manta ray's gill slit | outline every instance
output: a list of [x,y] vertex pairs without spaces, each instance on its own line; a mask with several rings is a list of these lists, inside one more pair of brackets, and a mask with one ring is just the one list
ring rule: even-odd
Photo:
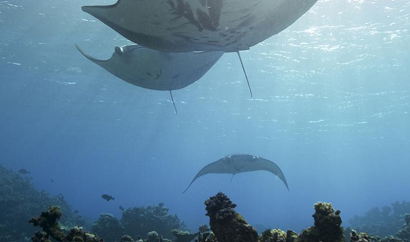
[[240,61],[244,74],[247,81],[248,86],[250,93],[252,99],[253,96],[252,91],[249,81],[246,71],[244,67],[242,59],[239,51],[236,51],[238,55]]
[[174,106],[175,114],[177,114],[177,110],[174,100],[172,93],[172,92],[170,89],[169,91],[173,105]]

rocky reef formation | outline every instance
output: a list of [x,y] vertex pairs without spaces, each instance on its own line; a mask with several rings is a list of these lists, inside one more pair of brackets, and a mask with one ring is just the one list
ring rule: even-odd
[[183,229],[184,225],[179,219],[177,215],[170,215],[169,210],[162,202],[157,206],[139,207],[129,208],[123,212],[122,216],[121,223],[124,229],[124,233],[130,235],[131,237],[135,237],[147,235],[150,231],[156,231],[160,235],[167,238],[172,238],[171,229]]
[[385,206],[381,208],[377,207],[373,208],[365,213],[363,216],[355,216],[348,221],[353,229],[357,231],[361,231],[370,234],[378,236],[383,237],[396,234],[402,228],[403,224],[403,219],[406,213],[410,213],[410,202],[406,202],[404,201],[400,202],[396,201],[389,206]]
[[197,237],[199,233],[193,234],[187,231],[182,231],[175,229],[174,229],[171,231],[175,238],[176,238],[175,242],[190,242],[196,238],[194,237]]
[[[259,236],[257,232],[240,214],[235,211],[236,205],[224,194],[220,192],[205,201],[207,215],[210,219],[210,228],[206,225],[201,225],[197,233],[193,234],[187,231],[179,230],[184,227],[176,215],[168,215],[168,210],[162,203],[157,206],[124,209],[122,218],[118,219],[109,214],[102,214],[92,228],[93,233],[84,232],[82,228],[75,227],[68,231],[63,230],[59,221],[62,217],[62,213],[59,207],[49,207],[48,211],[44,212],[39,216],[30,220],[33,225],[41,227],[43,231],[36,232],[32,238],[32,242],[49,242],[53,241],[68,242],[104,242],[98,236],[103,236],[105,242],[189,242],[193,241],[198,242],[343,242],[347,241],[354,242],[410,242],[410,214],[401,215],[402,228],[394,236],[380,237],[362,232],[357,232],[349,228],[345,229],[341,228],[342,221],[339,210],[335,210],[330,203],[319,202],[313,205],[315,212],[312,216],[314,220],[314,225],[302,231],[299,235],[291,230],[285,231],[278,229],[267,229]],[[13,242],[0,236],[0,242]],[[169,238],[176,237],[172,241],[163,237],[164,233]],[[140,234],[147,237],[142,240]]]
[[85,226],[88,224],[86,220],[77,213],[73,212],[65,200],[63,196],[50,196],[47,192],[36,190],[28,178],[23,177],[17,173],[0,165],[0,241],[5,241],[9,242],[20,241],[34,233],[35,228],[27,223],[30,218],[36,216],[46,209],[50,205],[59,206],[64,215],[61,219],[62,224],[67,227],[71,227],[75,225],[80,226]]
[[396,234],[396,236],[406,242],[410,242],[410,214],[405,214],[404,216],[405,224],[404,224],[402,229]]
[[343,230],[341,226],[342,222],[339,209],[336,212],[330,203],[325,203],[319,202],[314,204],[315,214],[312,215],[314,219],[314,226],[304,230],[302,232],[299,236],[297,242],[315,242],[319,241],[326,242],[345,242]]
[[162,202],[158,206],[138,207],[129,208],[123,211],[121,219],[116,218],[110,214],[101,214],[99,218],[92,227],[92,232],[95,233],[106,242],[115,242],[124,234],[136,239],[147,236],[149,240],[154,240],[152,232],[157,233],[158,237],[173,238],[173,234],[171,231],[174,229],[184,229],[184,224],[179,221],[178,215],[168,215],[168,209]]
[[[91,231],[96,234],[101,238],[108,242],[112,241],[116,241],[124,235],[123,228],[120,221],[117,218],[110,214],[104,213],[106,214],[101,214],[99,218],[93,225]],[[132,238],[131,236],[128,237]]]
[[50,206],[47,212],[42,212],[40,216],[31,219],[28,221],[37,227],[41,227],[43,230],[42,232],[38,231],[35,234],[32,238],[32,242],[50,242],[54,240],[62,242],[104,242],[95,235],[91,233],[83,232],[82,228],[76,227],[70,230],[67,234],[60,228],[59,221],[62,215],[61,210],[57,207],[52,207]]
[[259,242],[296,242],[298,237],[298,234],[295,232],[291,230],[289,230],[286,232],[283,231],[279,229],[272,229],[274,230],[266,229],[259,238]]
[[246,222],[244,218],[233,209],[237,206],[232,203],[228,197],[224,194],[220,192],[215,196],[211,197],[207,200],[205,202],[207,213],[206,215],[210,217],[210,226],[212,231],[215,235],[216,239],[220,242],[258,242],[258,234],[256,230],[250,225]]

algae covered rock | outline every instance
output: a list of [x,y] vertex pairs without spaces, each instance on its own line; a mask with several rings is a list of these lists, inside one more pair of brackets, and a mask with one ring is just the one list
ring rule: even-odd
[[296,242],[298,235],[298,234],[293,231],[289,230],[286,232],[283,231],[279,229],[272,229],[274,230],[266,229],[262,234],[259,239],[259,242]]
[[32,242],[49,242],[54,241],[50,238],[52,238],[57,241],[66,242],[103,242],[103,240],[99,238],[95,235],[91,233],[86,232],[85,233],[81,227],[73,227],[66,235],[62,230],[59,224],[59,219],[61,218],[62,214],[59,208],[50,206],[47,212],[42,212],[39,217],[32,218],[29,222],[35,226],[43,228],[43,232],[37,231],[32,238]]
[[30,219],[29,222],[30,223],[37,227],[41,227],[45,233],[49,235],[59,241],[63,241],[66,235],[64,233],[61,229],[57,221],[61,218],[62,214],[59,208],[57,207],[52,207],[50,206],[47,212],[42,212],[40,216],[35,218]]
[[274,229],[272,230],[268,229],[264,231],[259,239],[260,242],[286,242],[286,233],[283,231],[279,229]]
[[227,196],[220,191],[216,196],[211,197],[205,201],[207,213],[206,215],[210,217],[210,226],[212,231],[215,235],[218,241],[219,242],[258,242],[258,235],[256,230],[252,226],[247,223],[243,217],[233,209],[237,206],[233,204]]
[[134,242],[134,241],[131,236],[125,235],[123,237],[122,235],[121,241],[124,242]]
[[286,242],[297,242],[298,236],[299,235],[295,232],[291,230],[288,230],[286,236]]
[[198,233],[194,234],[189,233],[191,232],[186,231],[182,231],[175,229],[174,228],[171,232],[176,238],[175,242],[189,242],[196,238],[198,235]]
[[210,229],[208,225],[202,224],[204,225],[200,225],[198,229],[199,232],[202,233],[206,233],[210,232]]
[[314,226],[302,231],[298,238],[298,242],[316,242],[320,241],[325,242],[345,242],[344,237],[343,230],[341,226],[342,222],[339,210],[335,211],[331,203],[325,203],[319,202],[314,204],[315,214],[313,215],[314,221]]
[[159,234],[155,231],[150,231],[152,232],[148,232],[147,237],[147,241],[150,242],[159,242],[160,240]]
[[372,240],[372,239],[368,234],[364,233],[357,233],[357,232],[353,230],[350,234],[350,242],[371,242]]

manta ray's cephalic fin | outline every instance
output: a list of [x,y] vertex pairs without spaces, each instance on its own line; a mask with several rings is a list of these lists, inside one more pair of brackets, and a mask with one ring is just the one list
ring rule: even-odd
[[251,87],[249,81],[246,71],[244,67],[242,59],[239,51],[237,51],[238,56],[243,70],[244,74],[246,78],[250,93],[252,99],[253,96]]

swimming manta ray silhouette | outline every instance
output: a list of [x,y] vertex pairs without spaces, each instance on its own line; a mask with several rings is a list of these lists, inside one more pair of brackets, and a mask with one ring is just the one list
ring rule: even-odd
[[262,170],[267,171],[277,176],[285,185],[289,192],[290,191],[285,177],[280,167],[273,162],[264,158],[258,156],[246,154],[231,154],[233,155],[228,155],[214,162],[209,164],[200,170],[191,182],[183,193],[185,193],[195,180],[202,176],[209,174],[216,173],[232,174],[233,175],[245,172],[260,171]]

